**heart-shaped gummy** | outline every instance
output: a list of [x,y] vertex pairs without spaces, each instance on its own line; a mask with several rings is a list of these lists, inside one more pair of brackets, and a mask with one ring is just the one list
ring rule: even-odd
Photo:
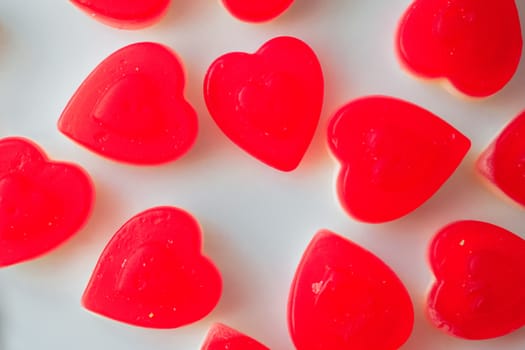
[[514,0],[415,0],[407,10],[400,22],[397,37],[397,50],[402,63],[412,72],[425,78],[446,78],[462,93],[475,97],[484,97],[495,93],[504,87],[514,74],[520,60],[522,48],[522,40],[519,16]]
[[308,45],[298,39],[290,37],[277,37],[267,42],[254,54],[241,53],[237,52],[224,55],[211,64],[205,79],[204,90],[205,99],[210,113],[220,128],[234,143],[259,160],[282,171],[291,171],[298,166],[311,141],[319,120],[323,101],[324,83],[322,70],[316,55]]
[[507,195],[521,205],[525,206],[525,139],[523,136],[525,133],[525,110],[513,120],[488,147],[481,155],[477,163],[477,168],[480,173]]
[[70,2],[85,12],[90,16],[108,25],[122,29],[139,29],[153,24],[163,16],[167,10],[170,0],[70,0]]
[[243,0],[222,0],[223,4],[232,15],[241,20],[251,22],[261,22],[268,21],[278,16],[291,6],[294,0],[253,0],[249,1]]
[[358,220],[374,223],[386,222],[403,216],[414,210],[432,196],[456,169],[470,147],[470,141],[457,130],[438,117],[416,105],[397,99],[381,96],[372,96],[355,100],[344,106],[330,119],[328,130],[328,142],[333,153],[341,164],[341,168],[337,181],[337,193],[344,209]]
[[203,345],[202,344],[201,350],[268,350],[270,349],[250,337],[236,330],[224,325],[225,324],[215,323],[208,333]]
[[0,266],[7,266],[35,258],[55,248],[76,233],[86,222],[90,214],[94,197],[92,182],[85,171],[73,164],[50,161],[37,145],[26,139],[13,137],[0,139]]
[[316,234],[306,250],[297,269],[289,296],[288,315],[289,330],[297,350],[344,349],[362,350],[379,349],[390,350],[398,349],[408,338],[412,331],[414,319],[413,306],[408,293],[401,281],[391,269],[375,255],[352,242],[325,229]]
[[431,266],[436,278],[428,297],[428,313],[435,326],[453,335],[469,339],[486,339],[504,335],[525,325],[525,240],[502,228],[488,223],[476,221],[460,221],[448,225],[437,233],[430,246],[429,255]]
[[188,213],[180,209],[172,207],[156,207],[136,215],[123,225],[113,237],[102,253],[82,298],[82,304],[87,309],[112,319],[138,326],[153,328],[174,328],[194,322],[206,316],[217,304],[221,294],[222,286],[220,273],[211,261],[201,254],[201,233],[197,221]]
[[59,119],[58,127],[61,132],[94,152],[115,160],[137,164],[157,164],[175,160],[189,150],[196,138],[198,126],[196,112],[183,98],[184,76],[181,64],[173,52],[166,47],[155,43],[142,42],[127,46],[115,52],[100,63],[81,85],[71,99]]

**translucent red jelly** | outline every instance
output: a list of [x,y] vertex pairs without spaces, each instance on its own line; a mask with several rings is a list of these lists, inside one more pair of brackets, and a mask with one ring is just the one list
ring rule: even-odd
[[233,142],[257,159],[279,170],[290,171],[298,166],[311,141],[318,123],[323,102],[324,88],[324,80],[320,64],[315,54],[307,44],[293,37],[277,37],[267,42],[254,54],[236,52],[224,55],[212,63],[205,78],[204,87],[204,95],[208,110],[219,127]]
[[400,22],[397,39],[397,49],[402,62],[412,72],[425,78],[446,78],[462,93],[475,97],[484,97],[495,93],[504,87],[514,74],[520,60],[522,49],[522,39],[519,15],[514,0],[415,0],[407,10]]
[[65,108],[58,122],[58,127],[61,132],[94,152],[111,159],[134,164],[145,165],[165,163],[179,158],[190,149],[196,138],[198,127],[196,112],[184,98],[183,93],[185,82],[183,70],[179,60],[169,48],[155,43],[143,42],[127,46],[115,52],[98,65],[77,90]]
[[488,223],[476,221],[459,221],[444,228],[437,233],[429,247],[429,258],[436,280],[428,296],[428,313],[433,323],[446,332],[466,339],[486,339],[504,335],[525,325],[525,240],[507,230]]
[[84,226],[91,212],[94,198],[94,191],[91,180],[84,170],[74,164],[50,161],[41,149],[31,141],[17,137],[0,139],[0,266],[8,266],[35,258],[52,250],[72,236]]
[[413,104],[394,98],[379,96],[372,96],[355,100],[344,106],[331,118],[328,128],[328,140],[330,148],[342,166],[337,180],[337,191],[340,202],[347,213],[359,220],[372,223],[381,223],[399,218],[413,211],[433,195],[457,168],[470,146],[470,141],[456,129],[435,115]]
[[286,10],[293,2],[293,0],[252,0],[248,1],[244,0],[222,0],[222,2],[231,14],[239,19],[250,22],[261,22],[268,21],[278,16]]
[[211,261],[201,254],[201,232],[197,221],[188,213],[180,209],[172,207],[157,207],[145,211],[133,217],[119,229],[103,251],[96,266],[82,298],[82,305],[89,310],[115,320],[138,326],[153,328],[174,328],[194,322],[206,316],[217,304],[223,288],[220,273]]
[[167,10],[170,0],[69,0],[76,6],[85,12],[90,16],[108,25],[122,29],[139,29],[153,24],[163,16]]
[[202,344],[201,350],[268,350],[270,349],[250,337],[242,333],[223,324],[216,323],[211,328],[207,335],[203,345]]
[[325,230],[317,233],[306,250],[297,269],[289,296],[288,317],[290,333],[297,350],[351,349],[356,350],[368,350],[372,349],[395,350],[405,343],[412,331],[414,319],[413,306],[407,290],[393,271],[383,262],[371,253],[345,238]]
[[500,134],[481,155],[477,163],[477,168],[480,173],[507,195],[519,204],[525,206],[525,110],[513,120]]

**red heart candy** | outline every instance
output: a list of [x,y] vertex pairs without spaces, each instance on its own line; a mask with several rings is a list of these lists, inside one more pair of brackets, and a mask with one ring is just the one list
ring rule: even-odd
[[400,22],[397,39],[397,48],[401,61],[415,74],[429,78],[445,77],[462,93],[475,97],[484,97],[495,93],[504,87],[514,74],[520,60],[522,48],[522,40],[519,16],[514,0],[415,0],[408,9]]
[[321,67],[315,54],[309,46],[296,38],[288,37],[277,37],[267,42],[254,54],[236,52],[227,54],[217,59],[210,67],[205,78],[204,91],[205,99],[210,113],[220,128],[234,143],[259,160],[282,171],[291,171],[298,166],[311,141],[319,120],[323,100],[324,82]]
[[197,134],[197,117],[194,110],[183,98],[184,76],[181,64],[173,52],[166,47],[155,43],[142,42],[127,46],[112,54],[96,67],[78,89],[67,105],[58,122],[58,127],[61,132],[94,152],[115,160],[137,164],[157,164],[175,160],[189,150],[193,144]]
[[201,348],[201,350],[268,350],[270,349],[255,340],[236,330],[222,324],[216,322],[212,327],[208,333],[204,343]]
[[429,254],[431,266],[436,278],[428,297],[428,313],[433,323],[439,328],[453,335],[469,339],[486,339],[504,335],[525,325],[525,240],[502,228],[488,223],[476,221],[460,221],[449,225],[438,232],[430,245]]
[[221,294],[222,286],[220,273],[210,260],[201,254],[201,232],[197,221],[189,214],[181,209],[170,207],[157,207],[145,211],[133,217],[120,228],[103,251],[96,266],[82,298],[82,304],[87,309],[115,320],[138,326],[153,328],[174,328],[194,322],[206,316],[217,304]]
[[69,238],[83,227],[91,212],[94,196],[94,192],[91,180],[85,171],[73,164],[49,161],[45,154],[37,145],[26,139],[13,137],[0,139],[0,266],[8,266],[35,258],[52,250]]
[[291,6],[294,0],[253,0],[249,1],[243,0],[222,0],[223,4],[232,15],[241,20],[251,22],[262,22],[270,20],[278,16]]
[[432,196],[456,169],[470,147],[470,141],[457,130],[435,115],[413,104],[393,98],[380,96],[372,96],[353,101],[341,108],[330,120],[328,130],[329,147],[342,165],[337,182],[338,197],[344,209],[355,218],[366,222],[377,223],[393,220],[403,216],[414,210]]
[[167,10],[170,0],[69,0],[76,6],[87,13],[90,16],[108,25],[122,29],[138,29],[146,27],[153,24],[164,15]]
[[352,242],[328,231],[322,230],[316,234],[306,250],[297,269],[291,289],[288,308],[288,323],[293,342],[298,350],[345,349],[361,350],[380,349],[398,349],[408,338],[412,331],[414,319],[413,306],[407,290],[393,271],[375,255]]
[[521,205],[525,206],[525,139],[523,136],[525,133],[525,110],[512,121],[480,156],[477,163],[477,168],[480,173],[506,194]]

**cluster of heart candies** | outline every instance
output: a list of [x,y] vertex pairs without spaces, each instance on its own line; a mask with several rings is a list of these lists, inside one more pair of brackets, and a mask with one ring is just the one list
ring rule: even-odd
[[[471,146],[468,138],[437,116],[409,102],[386,96],[368,96],[348,103],[333,115],[328,126],[328,145],[342,166],[337,181],[338,198],[350,216],[364,222],[381,223],[404,217],[430,198],[457,168]],[[197,135],[197,115],[184,96],[184,74],[179,58],[166,46],[151,42],[131,44],[115,52],[98,65],[77,90],[59,118],[58,130],[92,151],[111,159],[132,164],[153,165],[176,160],[190,149]],[[154,207],[133,217],[120,228],[103,251],[82,298],[82,304],[89,310],[116,320],[143,327],[174,328],[197,321],[207,315],[217,304],[222,290],[221,274],[211,261],[201,253],[201,234],[198,222],[188,213],[175,207]],[[237,52],[225,54],[212,63],[204,80],[204,97],[211,116],[227,137],[255,158],[281,171],[292,171],[298,166],[317,128],[324,96],[324,79],[321,65],[314,51],[304,41],[291,37],[274,37],[253,54]],[[336,234],[325,230],[318,232],[303,255],[291,287],[288,313],[290,334],[297,349],[397,349],[407,340],[413,329],[414,313],[411,299],[402,282],[385,263],[365,249]],[[430,262],[437,280],[428,296],[427,311],[434,325],[453,335],[469,339],[484,339],[501,336],[525,325],[525,292],[524,239],[502,228],[480,221],[461,221],[450,224],[437,233],[430,246]],[[522,51],[521,23],[514,1],[415,0],[401,19],[397,35],[398,55],[406,67],[416,75],[429,78],[444,77],[464,95],[484,98],[499,91],[515,74]],[[29,140],[13,137],[0,140],[0,266],[12,265],[47,253],[78,231],[88,218],[95,198],[92,183],[86,172],[73,164],[50,161],[39,147]],[[476,167],[489,180],[518,203],[525,205],[525,113],[517,117],[481,155]],[[170,0],[139,1],[71,0],[75,5],[107,24],[130,30],[152,24],[164,14]],[[289,8],[293,0],[222,0],[226,8],[239,19],[256,22],[270,20]],[[268,349],[264,345],[223,324],[215,324],[201,349]],[[507,15],[494,18],[493,12]],[[59,191],[65,184],[69,191]]]

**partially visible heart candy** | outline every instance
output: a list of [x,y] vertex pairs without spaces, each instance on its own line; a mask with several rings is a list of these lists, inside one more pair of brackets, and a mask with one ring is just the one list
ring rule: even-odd
[[413,211],[431,197],[449,177],[458,166],[470,147],[470,141],[456,129],[435,115],[413,104],[397,99],[381,96],[372,96],[355,100],[344,106],[330,119],[328,130],[328,142],[333,153],[341,164],[341,168],[337,181],[337,191],[340,202],[347,213],[359,220],[372,223],[381,223],[399,218]]
[[211,260],[201,254],[201,233],[197,221],[188,213],[180,209],[172,207],[157,207],[145,211],[133,217],[120,228],[103,251],[82,298],[82,305],[89,310],[115,320],[138,326],[153,328],[176,328],[196,321],[207,315],[217,304],[221,294],[222,284],[220,273]]
[[513,120],[500,134],[481,155],[477,163],[477,168],[480,173],[507,195],[515,201],[525,207],[525,110]]
[[315,54],[309,46],[298,39],[290,37],[277,37],[267,42],[254,54],[241,53],[237,52],[224,55],[211,64],[206,76],[204,86],[204,95],[209,112],[219,127],[234,143],[259,160],[279,170],[290,171],[297,167],[310,144],[319,120],[323,102],[324,80],[320,64]]
[[278,16],[291,6],[294,0],[253,0],[249,1],[243,0],[222,0],[222,2],[229,12],[234,16],[241,20],[251,22],[261,22],[268,21]]
[[413,307],[409,295],[402,282],[388,266],[373,254],[352,242],[331,232],[324,230],[317,233],[306,250],[297,269],[290,292],[288,310],[288,320],[290,332],[297,350],[343,349],[364,350],[374,349],[395,350],[405,343],[412,331],[414,319]]
[[170,49],[157,43],[142,42],[127,46],[115,52],[98,65],[77,90],[67,105],[58,122],[58,127],[61,132],[96,153],[115,160],[136,164],[147,165],[163,163],[177,159],[189,150],[196,138],[198,126],[196,112],[184,98],[183,91],[185,83],[183,70],[179,60]]
[[447,78],[458,90],[467,95],[475,97],[484,97],[494,94],[504,87],[514,74],[520,61],[522,49],[522,39],[519,15],[514,0],[415,0],[407,10],[400,22],[397,38],[397,48],[401,62],[415,74],[428,78]]
[[208,333],[204,343],[201,348],[201,350],[268,350],[270,349],[250,337],[242,333],[223,324],[217,323],[212,326],[212,327]]
[[41,149],[31,141],[18,137],[0,139],[0,266],[7,266],[33,259],[54,249],[72,236],[84,226],[91,212],[94,198],[94,191],[92,183],[86,172],[78,166],[68,163],[50,161]]
[[85,12],[90,16],[100,21],[105,24],[121,29],[140,29],[152,25],[162,17],[167,10],[170,0],[70,0],[70,2]]
[[502,228],[488,223],[476,221],[460,221],[451,224],[440,230],[433,239],[429,249],[429,258],[436,280],[428,296],[428,313],[435,326],[455,336],[470,339],[487,339],[504,335],[525,325],[525,240]]

